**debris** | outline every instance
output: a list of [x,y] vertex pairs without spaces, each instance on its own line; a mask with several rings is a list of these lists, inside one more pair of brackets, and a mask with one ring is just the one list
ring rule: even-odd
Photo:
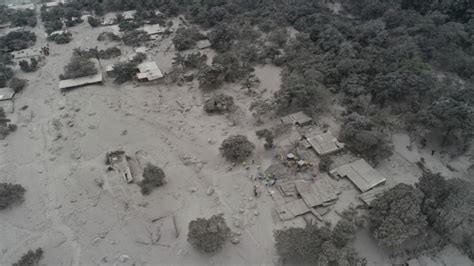
[[210,185],[206,193],[208,196],[212,195],[214,192],[214,190]]
[[119,259],[122,263],[126,262],[129,258],[129,256],[127,255],[120,255]]
[[197,188],[195,187],[190,187],[189,189],[188,187],[189,192],[193,193],[197,191]]
[[121,132],[121,136],[124,136],[128,134],[128,130],[124,130]]
[[230,240],[232,244],[238,244],[240,242],[240,238],[237,236],[235,235],[231,237]]

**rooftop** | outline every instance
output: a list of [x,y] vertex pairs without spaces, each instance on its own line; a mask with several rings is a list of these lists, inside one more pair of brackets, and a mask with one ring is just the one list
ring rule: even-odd
[[8,5],[8,8],[18,10],[24,10],[28,9],[35,10],[35,5],[32,3],[28,4],[16,5],[12,4]]
[[210,41],[206,39],[205,40],[201,40],[196,43],[196,45],[198,48],[199,49],[205,49],[210,47],[211,45]]
[[384,177],[373,168],[365,161],[365,160],[361,159],[356,161],[336,168],[330,171],[331,175],[337,178],[348,178],[360,191],[365,192],[381,184],[385,183],[386,178]]
[[0,88],[0,101],[11,100],[13,97],[15,93],[13,89],[6,87],[4,88]]
[[124,19],[127,20],[131,20],[133,19],[136,12],[136,10],[128,10],[130,11],[125,11],[120,14],[122,14]]
[[59,85],[59,89],[61,90],[65,90],[77,87],[93,84],[102,82],[103,78],[101,73],[100,70],[97,74],[89,76],[72,79],[64,80],[60,80]]
[[312,118],[308,116],[304,113],[300,111],[300,112],[295,113],[285,116],[281,118],[281,121],[286,124],[294,124],[300,126],[306,125],[312,122]]
[[145,31],[148,35],[152,35],[159,34],[164,32],[164,28],[160,25],[158,24],[155,24],[151,25],[146,25],[143,27],[143,31]]
[[305,139],[316,152],[318,155],[322,156],[331,154],[336,152],[344,148],[344,144],[339,142],[329,131],[328,132],[320,134],[311,134],[305,135]]
[[140,81],[145,79],[149,81],[150,81],[162,78],[163,76],[162,72],[161,72],[156,63],[157,62],[150,61],[139,64],[137,67],[139,71],[139,73],[137,73],[137,77]]

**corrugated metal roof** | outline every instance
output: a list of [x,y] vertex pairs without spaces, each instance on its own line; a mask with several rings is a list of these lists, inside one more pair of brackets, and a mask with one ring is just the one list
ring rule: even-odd
[[150,81],[162,78],[163,76],[162,72],[161,72],[156,63],[157,62],[149,61],[139,64],[137,67],[139,71],[139,73],[137,73],[137,78],[140,80],[146,79]]
[[74,79],[60,80],[59,84],[59,88],[60,90],[64,90],[76,87],[83,86],[91,84],[100,83],[103,79],[102,74],[99,70],[99,73],[90,76],[82,77]]
[[336,175],[339,177],[345,177],[349,179],[357,188],[363,192],[365,192],[385,182],[386,178],[384,177],[373,168],[365,161],[365,160],[361,159],[356,161],[349,164],[344,165],[330,171],[330,175]]

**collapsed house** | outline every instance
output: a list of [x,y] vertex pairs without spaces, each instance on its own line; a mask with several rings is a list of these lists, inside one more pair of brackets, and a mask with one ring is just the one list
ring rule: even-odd
[[143,174],[145,167],[149,164],[153,164],[153,160],[151,156],[147,153],[141,150],[138,151],[133,154],[127,155],[125,151],[121,150],[106,153],[106,163],[108,166],[108,170],[116,172],[126,183],[139,183],[143,181]]
[[345,178],[349,179],[361,192],[367,192],[375,187],[385,183],[386,178],[384,177],[368,164],[364,159],[361,159],[356,161],[336,168],[330,171],[330,175],[336,179]]
[[320,156],[324,156],[336,153],[344,148],[344,144],[340,142],[332,135],[330,131],[325,132],[320,134],[311,132],[303,136],[304,141],[308,142],[303,146],[311,148]]
[[300,111],[300,112],[295,113],[285,116],[281,118],[281,122],[284,124],[293,124],[297,126],[303,126],[311,124],[312,118],[308,116],[304,113]]
[[123,178],[126,183],[130,183],[134,180],[133,179],[127,159],[126,155],[124,151],[119,150],[117,151],[109,152],[106,154],[107,162],[108,166],[109,164],[109,170],[115,170],[118,174],[122,175]]
[[44,59],[44,55],[42,50],[39,48],[30,48],[18,51],[14,51],[10,53],[11,58],[14,62],[18,63],[23,60],[27,60],[28,61],[32,58],[37,59],[35,60],[40,61]]
[[324,208],[335,203],[340,193],[337,183],[325,174],[323,174],[313,182],[301,180],[281,182],[276,184],[274,191],[271,191],[271,196],[275,202],[278,215],[282,221],[294,219],[296,217],[310,213],[315,216],[318,220],[322,221],[323,220],[322,216],[327,213]]
[[159,79],[163,77],[163,75],[161,71],[158,67],[155,61],[149,61],[140,64],[136,67],[138,68],[137,79],[140,81],[153,81]]

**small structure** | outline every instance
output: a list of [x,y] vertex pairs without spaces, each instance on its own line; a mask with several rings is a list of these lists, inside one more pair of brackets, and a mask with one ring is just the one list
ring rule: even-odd
[[122,12],[123,19],[126,20],[133,20],[134,18],[134,16],[136,12],[136,10],[128,10],[130,11],[126,11]]
[[145,54],[147,52],[148,48],[144,46],[140,47],[135,48],[135,52],[138,53],[143,53]]
[[106,154],[107,162],[111,170],[115,170],[117,172],[122,175],[123,178],[126,183],[131,183],[133,180],[132,176],[127,160],[127,158],[124,151],[119,150],[117,151],[110,152]]
[[12,4],[8,5],[8,8],[16,10],[26,10],[30,9],[31,10],[35,10],[35,4],[31,3],[27,4],[17,5]]
[[108,65],[105,67],[105,69],[107,76],[110,76],[114,69],[114,65],[112,64]]
[[6,87],[4,88],[0,88],[0,101],[4,101],[13,99],[15,93],[13,89]]
[[151,61],[150,61],[139,64],[137,67],[139,72],[138,74],[137,72],[137,77],[139,81],[151,81],[159,79],[163,77],[162,73],[155,62]]
[[99,71],[97,74],[89,76],[76,78],[74,79],[60,80],[59,85],[59,89],[62,91],[70,90],[70,89],[83,86],[100,83],[102,83],[103,79],[102,73]]
[[330,171],[330,175],[337,179],[342,178],[348,178],[360,191],[365,192],[370,190],[379,185],[385,183],[386,179],[366,162],[365,160],[361,159],[354,162],[336,168]]
[[196,43],[197,48],[200,49],[205,49],[210,47],[211,45],[210,41],[206,39],[205,40],[201,40]]
[[63,0],[59,0],[61,1],[55,1],[43,3],[43,5],[41,6],[43,6],[47,9],[58,6],[61,4],[65,4],[65,1]]
[[30,48],[22,50],[18,51],[15,51],[11,52],[11,59],[17,63],[22,60],[28,60],[32,58],[36,59],[37,61],[41,61],[44,57],[44,55],[41,49],[39,48]]
[[295,113],[285,116],[281,118],[281,122],[285,124],[293,124],[299,126],[304,126],[310,124],[312,120],[312,118],[308,116],[304,113],[300,111],[300,112]]
[[161,25],[157,24],[152,24],[154,25],[146,25],[143,27],[143,31],[144,31],[149,35],[151,39],[156,39],[157,35],[162,34],[164,31],[165,30]]
[[332,132],[327,131],[326,133],[318,134],[308,134],[304,135],[305,140],[308,142],[310,147],[314,149],[316,153],[320,156],[324,156],[332,154],[337,152],[344,148],[344,144],[339,142],[331,133]]
[[58,35],[67,34],[68,32],[67,28],[65,28],[60,30],[52,32],[48,35],[48,37],[52,37]]

